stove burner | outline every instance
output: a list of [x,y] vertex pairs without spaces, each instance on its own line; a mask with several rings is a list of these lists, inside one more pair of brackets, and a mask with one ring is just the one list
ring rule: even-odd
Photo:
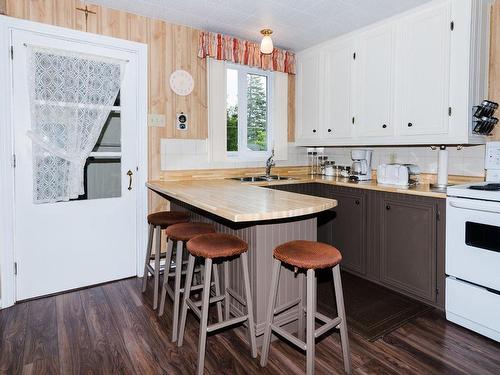
[[469,186],[469,189],[475,190],[492,191],[500,191],[500,183],[488,183],[490,184],[480,185],[473,185]]

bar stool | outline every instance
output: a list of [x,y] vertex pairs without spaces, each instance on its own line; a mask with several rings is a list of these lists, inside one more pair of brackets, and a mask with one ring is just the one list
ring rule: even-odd
[[[172,339],[173,343],[177,340],[180,303],[180,294],[184,292],[184,288],[181,288],[182,267],[184,263],[184,256],[185,243],[195,237],[201,235],[215,232],[215,228],[212,224],[195,222],[189,222],[171,225],[165,231],[168,241],[172,243],[171,249],[166,256],[166,265],[163,280],[163,285],[160,300],[159,316],[163,315],[164,311],[165,301],[167,292],[174,302],[173,311]],[[218,278],[217,265],[213,263],[213,268],[216,293],[220,295],[220,286]],[[175,271],[171,272],[173,251],[174,247],[176,250]],[[168,282],[168,278],[174,276],[174,287],[173,291]],[[191,290],[196,290],[200,289],[204,286],[201,284],[191,288]],[[221,315],[222,313],[221,306],[218,306]]]
[[[314,375],[315,347],[315,339],[333,328],[338,328],[340,332],[345,372],[349,374],[351,372],[350,353],[344,304],[339,264],[342,258],[341,253],[334,247],[323,243],[308,241],[291,241],[274,248],[274,263],[266,321],[261,357],[261,364],[263,368],[267,364],[271,335],[273,331],[306,352],[306,375]],[[295,273],[300,269],[307,269],[306,335],[306,342],[301,340],[304,326],[303,302],[304,298],[303,276],[301,276],[300,298],[292,303],[281,307],[275,308],[280,270],[282,262],[295,268]],[[338,317],[331,319],[316,311],[316,280],[315,269],[332,268]],[[299,339],[277,325],[273,323],[274,316],[299,304],[298,313]],[[319,328],[315,330],[315,322],[316,318],[324,324]]]
[[[257,357],[255,332],[247,255],[248,244],[237,237],[229,234],[215,233],[195,237],[186,243],[189,256],[182,308],[178,342],[178,347],[182,346],[188,307],[200,320],[197,371],[199,375],[203,374],[207,333],[236,324],[247,321],[251,347],[251,354],[253,358]],[[234,295],[226,281],[224,294],[219,294],[210,299],[210,291],[211,273],[213,261],[222,261],[224,265],[225,276],[228,263],[238,257],[241,257],[245,294],[245,301]],[[194,266],[196,257],[205,259],[202,300],[197,302],[193,301],[190,297]],[[210,303],[219,302],[225,300],[225,318],[223,322],[219,311],[219,323],[208,325],[208,313]],[[247,314],[229,319],[229,294],[247,307]],[[214,269],[214,279],[218,277]]]
[[[147,219],[149,226],[149,233],[147,246],[142,284],[142,292],[146,292],[148,274],[154,275],[154,292],[153,309],[157,309],[159,288],[160,268],[160,258],[166,258],[166,253],[161,251],[161,230],[166,228],[171,225],[179,223],[187,222],[191,219],[187,212],[173,211],[163,211],[147,215]],[[156,248],[154,254],[152,254],[153,248],[153,240],[156,236]],[[151,266],[151,262],[154,258],[154,267]]]

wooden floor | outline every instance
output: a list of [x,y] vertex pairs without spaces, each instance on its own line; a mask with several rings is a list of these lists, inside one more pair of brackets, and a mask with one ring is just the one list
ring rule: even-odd
[[[178,348],[170,342],[170,316],[166,315],[159,319],[151,308],[151,294],[141,295],[140,280],[135,278],[28,302],[0,311],[0,372],[7,374],[191,374],[195,371],[198,324],[191,315],[187,323],[188,329],[184,347]],[[439,312],[433,311],[410,322],[383,338],[371,343],[352,333],[350,337],[354,374],[500,374],[500,345],[446,321]],[[246,329],[238,328],[208,337],[205,374],[302,374],[305,368],[305,357],[298,351],[283,342],[274,342],[271,347],[269,364],[265,369],[259,368],[258,359],[251,359],[246,341]],[[339,336],[335,332],[317,344],[316,374],[343,374]],[[170,311],[172,305],[167,303],[166,310]]]

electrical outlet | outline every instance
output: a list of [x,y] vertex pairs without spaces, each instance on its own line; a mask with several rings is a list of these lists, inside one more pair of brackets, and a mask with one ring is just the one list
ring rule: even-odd
[[187,131],[188,129],[188,115],[183,112],[181,112],[176,114],[177,126],[176,124],[177,129],[183,131]]
[[165,115],[161,114],[149,114],[148,117],[148,125],[152,127],[165,127],[166,118]]

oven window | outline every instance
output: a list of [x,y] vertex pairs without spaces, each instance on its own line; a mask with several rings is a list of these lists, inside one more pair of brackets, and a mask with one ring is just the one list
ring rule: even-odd
[[470,246],[497,252],[500,252],[500,227],[477,223],[471,222],[466,222],[466,244]]

